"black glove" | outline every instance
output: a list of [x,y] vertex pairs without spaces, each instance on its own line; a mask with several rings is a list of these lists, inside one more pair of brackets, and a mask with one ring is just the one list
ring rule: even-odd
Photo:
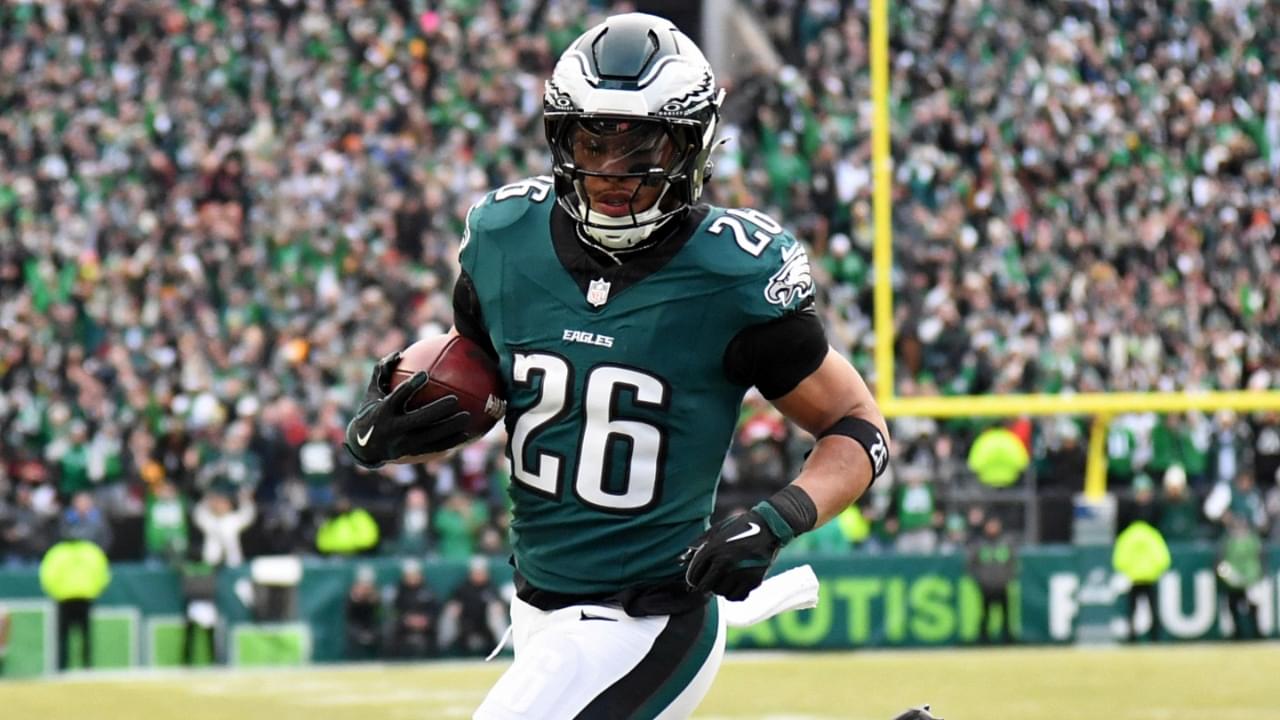
[[730,600],[742,600],[761,583],[781,548],[793,535],[789,528],[783,531],[782,539],[760,511],[767,501],[757,505],[755,509],[724,520],[703,534],[685,554],[687,583],[696,590],[718,594]]
[[681,561],[687,563],[686,580],[690,587],[703,592],[712,592],[732,600],[742,600],[761,583],[780,549],[797,535],[814,528],[818,515],[814,502],[804,490],[793,484],[785,487],[766,500],[756,504],[752,510],[723,521],[703,534],[681,557]]
[[893,720],[942,720],[942,718],[937,718],[929,712],[930,706],[926,704],[919,709],[910,709],[899,715]]
[[421,371],[401,383],[393,390],[388,389],[393,368],[400,359],[400,352],[393,352],[380,360],[373,372],[363,403],[347,427],[344,446],[360,465],[374,469],[387,462],[409,457],[439,452],[454,447],[467,439],[464,431],[470,416],[468,412],[458,410],[457,395],[446,395],[416,410],[406,410],[406,403],[413,394],[427,382],[428,374]]

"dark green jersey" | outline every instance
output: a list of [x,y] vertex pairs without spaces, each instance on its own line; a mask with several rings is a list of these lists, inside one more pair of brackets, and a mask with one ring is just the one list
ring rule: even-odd
[[497,353],[507,386],[508,455],[511,461],[512,537],[518,571],[534,586],[551,592],[579,594],[608,592],[667,580],[683,571],[676,558],[705,529],[721,467],[747,386],[726,370],[726,349],[744,329],[786,316],[812,302],[813,284],[803,247],[769,217],[753,211],[701,207],[657,249],[619,266],[600,265],[584,248],[566,214],[557,210],[550,178],[534,178],[496,190],[470,210],[460,253],[462,269],[472,284],[483,329]]

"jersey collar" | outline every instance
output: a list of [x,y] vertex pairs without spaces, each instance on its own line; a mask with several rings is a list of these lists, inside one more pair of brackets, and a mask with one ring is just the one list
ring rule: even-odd
[[593,247],[579,238],[577,224],[557,203],[551,210],[550,226],[552,241],[558,260],[586,298],[591,281],[604,280],[610,284],[610,297],[614,297],[661,269],[682,249],[705,219],[710,209],[707,205],[693,206],[684,216],[658,231],[663,237],[647,247],[624,253],[606,253]]

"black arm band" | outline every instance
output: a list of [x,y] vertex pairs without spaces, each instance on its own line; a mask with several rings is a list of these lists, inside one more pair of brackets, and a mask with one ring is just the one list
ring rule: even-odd
[[859,443],[867,453],[872,467],[872,483],[887,469],[889,457],[889,448],[882,432],[872,423],[862,418],[847,415],[817,435],[818,440],[833,435],[839,435],[851,438]]
[[812,530],[816,524],[818,516],[816,506],[811,497],[802,489],[794,485],[788,485],[781,490],[772,495],[768,501],[796,535]]

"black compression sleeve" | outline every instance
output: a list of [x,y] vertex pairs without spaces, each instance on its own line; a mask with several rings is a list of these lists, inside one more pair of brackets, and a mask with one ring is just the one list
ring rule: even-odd
[[770,497],[769,501],[778,513],[787,523],[796,535],[811,531],[817,525],[818,514],[814,500],[801,488],[793,484],[785,487]]
[[740,385],[757,387],[766,399],[772,400],[787,394],[821,365],[829,348],[823,326],[811,304],[777,319],[746,328],[737,334],[725,349],[724,368],[730,380]]
[[459,334],[479,344],[496,363],[499,359],[488,333],[483,318],[479,299],[471,279],[464,270],[459,276],[455,284],[452,298],[454,319],[454,325]]

